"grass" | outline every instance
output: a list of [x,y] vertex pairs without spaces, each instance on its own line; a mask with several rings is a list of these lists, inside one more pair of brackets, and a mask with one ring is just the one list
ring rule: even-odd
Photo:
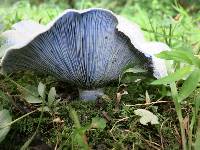
[[[83,138],[78,139],[79,135],[84,135],[87,139],[88,145],[93,149],[178,149],[182,148],[180,127],[178,123],[178,118],[176,115],[176,110],[168,87],[156,86],[150,84],[153,79],[145,79],[135,84],[133,75],[127,75],[121,82],[128,85],[128,95],[123,95],[118,112],[114,112],[116,95],[118,83],[114,82],[104,88],[109,98],[103,98],[96,102],[85,102],[77,100],[77,90],[66,83],[62,83],[49,76],[41,75],[29,71],[10,74],[9,79],[4,76],[0,76],[0,88],[2,92],[0,95],[0,100],[1,108],[8,109],[11,113],[13,120],[18,118],[38,108],[38,105],[27,103],[24,98],[23,91],[17,84],[21,86],[26,87],[31,85],[36,88],[40,82],[45,83],[47,92],[51,87],[55,87],[58,95],[57,99],[61,99],[57,106],[59,109],[50,113],[45,112],[41,120],[39,111],[26,117],[13,124],[9,133],[0,145],[0,149],[20,149],[28,139],[30,139],[38,127],[37,135],[30,145],[31,148],[39,146],[54,147],[62,149],[79,149]],[[126,17],[140,25],[144,32],[147,39],[161,41],[167,43],[173,49],[185,49],[192,50],[194,54],[199,55],[200,45],[200,35],[199,24],[200,16],[198,12],[200,8],[193,2],[181,6],[175,1],[163,1],[155,0],[151,1],[145,0],[126,0],[117,1],[99,0],[95,1],[87,0],[76,1],[56,0],[47,1],[34,0],[24,1],[6,3],[0,7],[0,24],[2,24],[0,31],[4,31],[10,28],[12,24],[24,19],[32,19],[45,25],[65,9],[73,7],[79,9],[94,7],[100,7],[110,9],[116,13]],[[159,118],[160,125],[151,125],[145,126],[140,123],[139,118],[133,111],[137,109],[146,109],[150,111]],[[192,107],[193,99],[198,96],[199,90],[198,86],[195,91],[185,100],[180,105],[183,119],[191,118]],[[99,117],[107,119],[107,126],[103,129],[90,129],[86,128],[91,124],[93,117]],[[71,108],[73,108],[77,114],[78,120],[80,124],[78,127],[74,125],[74,118],[70,117]],[[184,129],[186,132],[186,138],[190,137],[185,124]],[[53,120],[58,118],[61,118],[57,123]],[[150,98],[150,104],[144,104]],[[176,83],[181,85],[183,81]],[[192,134],[192,140],[196,136]],[[199,126],[196,122],[194,127]],[[37,126],[40,121],[40,127]],[[148,91],[148,95],[144,94]]]

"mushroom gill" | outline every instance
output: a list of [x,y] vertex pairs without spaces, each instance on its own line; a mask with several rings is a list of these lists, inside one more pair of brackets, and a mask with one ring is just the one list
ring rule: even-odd
[[1,71],[4,73],[9,73],[21,70],[30,70],[51,75],[62,81],[68,82],[78,87],[80,92],[80,98],[90,100],[98,96],[103,94],[103,90],[98,89],[113,80],[117,79],[121,73],[124,67],[131,64],[133,68],[141,68],[146,70],[157,78],[164,76],[167,74],[165,66],[163,61],[153,55],[163,50],[169,50],[169,48],[166,44],[158,42],[146,42],[140,28],[135,24],[131,23],[124,18],[116,15],[108,10],[95,8],[93,9],[88,9],[83,11],[71,10],[66,11],[46,26],[37,23],[32,21],[26,20],[17,23],[13,25],[12,30],[6,31],[2,34],[6,42],[5,43],[0,50],[1,60]]

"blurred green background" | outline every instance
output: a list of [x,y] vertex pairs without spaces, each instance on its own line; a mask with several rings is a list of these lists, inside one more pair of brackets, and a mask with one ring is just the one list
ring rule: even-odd
[[[16,0],[1,0],[0,11],[0,16],[1,31],[5,30],[10,28],[12,24],[21,20],[26,19],[32,19],[43,24],[47,24],[51,20],[60,13],[67,9],[71,8],[78,9],[84,9],[94,7],[110,9],[117,14],[124,16],[134,22],[140,25],[143,30],[146,31],[145,34],[149,40],[158,40],[163,41],[168,43],[170,38],[168,34],[171,27],[173,30],[173,40],[170,44],[173,47],[179,47],[183,44],[189,47],[199,42],[199,38],[200,4],[200,0],[162,0],[164,1],[156,0],[92,0],[20,0],[16,2]],[[198,47],[193,47],[195,52],[198,51]]]

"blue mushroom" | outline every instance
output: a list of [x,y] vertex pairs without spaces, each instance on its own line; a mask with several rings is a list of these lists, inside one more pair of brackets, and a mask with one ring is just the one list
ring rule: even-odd
[[113,80],[116,80],[126,66],[131,64],[135,68],[141,68],[146,70],[157,78],[164,76],[167,74],[164,62],[153,55],[156,54],[163,50],[169,50],[169,48],[166,44],[159,42],[146,42],[141,30],[137,25],[130,22],[124,18],[116,15],[112,12],[108,10],[94,8],[96,9],[88,9],[83,11],[71,10],[66,11],[46,26],[37,23],[29,20],[25,20],[14,24],[12,30],[5,31],[2,35],[6,42],[0,49],[1,63],[1,71],[4,73],[9,73],[21,70],[32,70],[38,72],[52,75],[58,79],[72,84],[78,87],[80,92],[80,98],[88,100],[92,100],[103,94],[101,87]]

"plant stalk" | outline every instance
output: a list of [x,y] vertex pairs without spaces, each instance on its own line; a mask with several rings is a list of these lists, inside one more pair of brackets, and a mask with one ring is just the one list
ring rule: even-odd
[[181,131],[181,135],[182,145],[183,150],[187,150],[186,142],[186,138],[183,122],[183,118],[181,109],[181,105],[178,101],[177,96],[178,95],[177,88],[175,83],[176,82],[170,84],[170,85],[172,96],[174,103],[175,107],[179,122]]
[[5,128],[11,125],[20,120],[33,113],[37,111],[38,110],[33,110],[35,111],[32,111],[22,116],[7,124],[3,126],[0,126],[0,130],[2,128]]
[[188,139],[189,137],[188,145],[188,149],[191,150],[192,148],[192,135],[195,122],[197,117],[195,112],[194,111],[193,109],[193,113],[190,126],[189,127],[189,132]]
[[44,112],[44,107],[45,103],[44,105],[45,100],[46,99],[42,98],[43,102],[42,103],[42,108],[39,120],[39,122],[36,129],[34,133],[30,138],[29,140],[24,143],[24,145],[19,149],[22,150],[27,150],[29,146],[37,134],[41,123]]
[[[73,120],[75,127],[75,128],[80,129],[81,127],[81,125],[76,111],[72,108],[70,108],[70,112],[71,116],[70,114],[72,120]],[[87,137],[84,132],[82,135],[83,142],[89,147],[87,140]]]

